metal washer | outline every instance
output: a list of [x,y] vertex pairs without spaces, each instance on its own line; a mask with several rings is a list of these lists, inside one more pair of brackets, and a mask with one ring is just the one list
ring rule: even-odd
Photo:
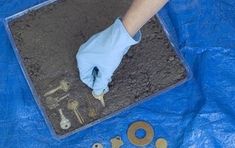
[[167,140],[163,138],[159,138],[159,140],[158,138],[155,144],[155,148],[167,148],[168,146]]
[[92,147],[93,148],[103,148],[103,145],[100,143],[94,143]]
[[[143,146],[147,145],[152,141],[154,134],[154,133],[153,129],[151,125],[143,121],[139,121],[137,122],[136,122],[132,124],[131,125],[128,129],[127,136],[128,134],[128,139],[129,139],[131,143],[137,146]],[[136,131],[140,129],[143,129],[146,133],[145,137],[144,138],[140,138],[136,137]]]

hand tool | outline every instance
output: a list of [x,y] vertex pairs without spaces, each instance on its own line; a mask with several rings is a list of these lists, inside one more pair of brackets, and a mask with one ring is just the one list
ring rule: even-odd
[[88,100],[88,105],[89,103],[88,111],[89,109],[88,114],[88,116],[92,118],[95,118],[97,116],[96,109],[95,109],[93,104],[92,101],[91,102],[89,98]]
[[104,108],[105,106],[104,97],[104,93],[100,94],[102,95],[96,95],[93,91],[92,94],[94,98],[99,100],[101,103]]
[[60,126],[62,129],[66,129],[65,130],[70,128],[71,127],[71,123],[64,115],[61,108],[60,110],[59,108],[60,118],[61,116]]
[[68,110],[72,110],[75,114],[77,118],[80,123],[80,124],[84,124],[84,120],[82,116],[81,115],[78,110],[79,104],[79,102],[75,100],[70,99],[69,101],[68,99],[68,103],[67,106]]
[[56,92],[61,89],[62,90],[65,92],[66,92],[70,89],[70,85],[69,82],[65,81],[66,80],[61,80],[60,83],[61,84],[57,87],[45,93],[44,96],[48,96]]
[[50,96],[49,95],[46,99],[46,104],[49,109],[54,109],[59,106],[59,102],[65,99],[70,95],[68,94],[65,95],[59,98],[58,97],[54,98]]

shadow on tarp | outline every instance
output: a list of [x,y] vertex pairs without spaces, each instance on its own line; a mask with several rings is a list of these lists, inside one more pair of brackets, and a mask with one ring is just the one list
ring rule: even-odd
[[1,21],[0,28],[0,121],[0,147],[79,147],[84,148],[89,147],[95,142],[99,142],[103,143],[105,147],[111,147],[110,142],[110,138],[120,134],[126,147],[135,147],[127,140],[126,131],[130,123],[137,120],[146,120],[153,125],[155,132],[155,136],[152,143],[146,147],[153,147],[157,138],[162,137],[167,139],[170,147],[221,147],[232,148],[235,144],[235,74],[235,1],[231,0],[180,0],[182,1],[173,0],[159,13],[159,17],[168,35],[178,52],[182,55],[192,71],[193,76],[191,80],[140,105],[122,113],[90,128],[74,135],[61,141],[57,141],[52,137],[46,124],[35,102],[14,54],[3,23],[5,18],[25,9],[42,2],[42,0],[30,0],[26,1],[20,0],[0,0],[0,17]]

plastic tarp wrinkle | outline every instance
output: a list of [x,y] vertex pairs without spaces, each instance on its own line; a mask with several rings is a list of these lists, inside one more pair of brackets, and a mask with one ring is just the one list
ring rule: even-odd
[[146,102],[113,117],[84,131],[80,132],[61,141],[57,141],[52,137],[42,116],[33,98],[14,54],[4,26],[4,19],[9,16],[40,3],[44,0],[0,0],[0,117],[0,147],[79,147],[84,148],[89,147],[96,142],[102,142],[105,147],[111,147],[110,138],[120,134],[126,147],[134,147],[127,139],[126,131],[130,123],[137,120],[145,120],[152,124],[156,134],[153,142],[146,147],[153,147],[156,139],[160,137],[166,138],[170,147],[196,147],[200,148],[207,147],[220,147],[231,148],[235,147],[235,43],[235,0],[171,0],[158,15],[173,45],[182,56],[192,72],[192,78],[188,81],[181,85],[157,96]]

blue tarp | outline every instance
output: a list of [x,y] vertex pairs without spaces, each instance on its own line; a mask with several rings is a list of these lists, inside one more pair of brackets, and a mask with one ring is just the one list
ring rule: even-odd
[[130,123],[137,120],[145,120],[152,124],[156,134],[152,143],[146,147],[153,147],[157,138],[162,137],[166,138],[170,147],[196,147],[200,148],[207,147],[220,147],[231,148],[235,147],[235,0],[171,0],[159,14],[159,17],[169,35],[172,42],[179,53],[183,56],[185,61],[189,66],[191,72],[191,78],[185,83],[159,95],[146,102],[134,107],[90,128],[59,141],[53,138],[35,102],[15,56],[11,45],[4,27],[4,22],[5,18],[25,9],[42,2],[44,0],[0,0],[0,147],[70,147],[89,148],[95,142],[99,142],[103,143],[105,147],[111,147],[109,139],[119,134],[126,145],[122,147],[129,148],[134,147],[127,139],[126,131]]

